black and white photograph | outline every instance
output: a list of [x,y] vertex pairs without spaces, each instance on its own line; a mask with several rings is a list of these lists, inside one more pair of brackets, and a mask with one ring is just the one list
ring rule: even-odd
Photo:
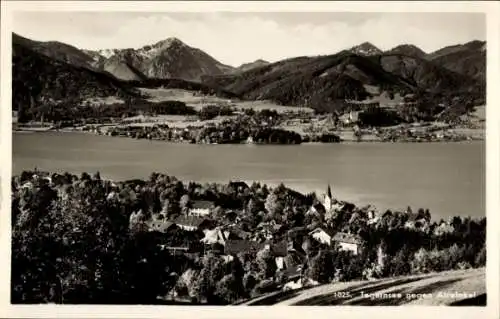
[[10,10],[8,28],[2,25],[2,37],[7,37],[8,59],[8,85],[11,100],[2,99],[2,124],[12,129],[8,136],[2,136],[2,149],[11,175],[2,175],[2,233],[8,233],[8,302],[12,305],[109,305],[164,306],[167,313],[170,306],[334,306],[434,306],[487,308],[491,300],[486,268],[492,249],[487,249],[487,215],[498,214],[487,205],[487,140],[492,106],[486,90],[497,90],[498,82],[487,86],[490,51],[499,49],[489,41],[488,12],[479,10],[449,12],[405,10],[369,11],[321,11],[265,9],[241,10],[202,10],[192,3],[189,10],[169,10],[167,0],[160,10],[130,10],[131,3],[141,8],[140,2],[128,1],[128,10],[101,10],[98,1],[89,1],[87,10],[30,9]]

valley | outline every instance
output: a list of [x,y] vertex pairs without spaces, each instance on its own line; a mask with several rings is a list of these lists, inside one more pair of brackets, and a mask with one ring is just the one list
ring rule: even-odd
[[[33,14],[17,12],[12,37],[12,152],[10,193],[10,304],[189,305],[300,305],[313,306],[486,305],[487,221],[485,193],[491,174],[487,174],[486,108],[486,62],[487,48],[484,15],[459,13],[277,12],[37,12]],[[445,24],[446,17],[457,17]]]
[[[174,37],[139,49],[88,51],[58,42],[37,42],[14,34],[13,80],[13,110],[17,111],[16,129],[37,131],[40,121],[53,128],[82,131],[88,130],[107,135],[113,127],[116,135],[125,124],[125,135],[168,139],[165,134],[144,127],[168,126],[174,128],[200,127],[223,134],[223,127],[234,129],[242,123],[241,114],[277,112],[273,125],[263,122],[248,127],[235,142],[240,143],[256,137],[249,133],[250,128],[283,131],[290,135],[299,134],[302,142],[326,140],[331,141],[385,141],[398,142],[455,141],[484,138],[484,119],[473,115],[484,103],[485,80],[480,58],[484,56],[484,47],[474,42],[428,55],[414,46],[404,45],[385,52],[366,42],[357,47],[327,56],[293,58],[272,63],[260,59],[237,68],[227,67],[198,49],[190,47]],[[472,75],[455,62],[458,56],[475,60],[477,73]],[[435,59],[444,59],[448,54],[452,55],[447,68],[431,61]],[[42,71],[43,77],[31,78],[30,69],[35,66]],[[142,133],[130,127],[131,123],[142,128]],[[189,141],[196,139],[192,134],[184,137]],[[175,115],[175,120],[167,119]]]

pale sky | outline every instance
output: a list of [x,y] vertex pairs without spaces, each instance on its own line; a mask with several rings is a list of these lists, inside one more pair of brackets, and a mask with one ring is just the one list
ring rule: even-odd
[[13,16],[13,31],[23,36],[40,41],[60,41],[84,49],[137,48],[171,37],[177,37],[188,45],[201,49],[223,63],[235,66],[262,58],[271,62],[297,56],[331,54],[364,42],[369,41],[384,51],[400,44],[415,44],[425,51],[431,52],[444,46],[463,43],[473,40],[486,40],[485,16],[481,13],[411,13],[309,12],[258,13],[216,12],[194,13],[100,12],[16,12]]

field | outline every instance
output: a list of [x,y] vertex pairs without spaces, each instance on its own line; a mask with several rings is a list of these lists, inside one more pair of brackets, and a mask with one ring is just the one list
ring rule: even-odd
[[328,284],[306,289],[293,290],[271,293],[240,304],[243,305],[305,305],[309,306],[320,305],[353,305],[358,306],[379,305],[384,306],[407,305],[426,305],[430,306],[447,305],[486,305],[486,297],[485,268],[478,269],[450,271],[439,273],[385,279],[370,281],[362,281]]
[[106,97],[96,97],[87,99],[82,103],[88,103],[95,106],[98,105],[102,105],[121,104],[125,102],[121,99],[115,96],[108,96]]
[[256,110],[268,109],[275,110],[279,112],[288,112],[286,111],[296,112],[300,110],[307,112],[313,112],[313,110],[309,108],[303,108],[287,106],[281,106],[269,101],[243,101],[220,98],[214,96],[198,95],[194,92],[180,89],[172,89],[158,88],[154,89],[144,88],[140,88],[141,92],[151,97],[147,101],[154,102],[159,102],[176,100],[186,103],[186,105],[191,106],[197,110],[201,109],[202,106],[209,104],[214,104],[231,105],[238,109],[245,109],[250,108]]

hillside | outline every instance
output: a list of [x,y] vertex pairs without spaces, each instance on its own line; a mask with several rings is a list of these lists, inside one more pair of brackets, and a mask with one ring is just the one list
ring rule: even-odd
[[422,50],[418,47],[414,45],[406,44],[402,44],[404,45],[399,45],[383,53],[391,55],[389,54],[403,55],[422,59],[426,57],[427,53]]
[[[371,281],[363,281],[327,284],[310,288],[277,292],[268,294],[238,304],[241,305],[253,305],[257,306],[270,305],[282,306],[287,305],[295,305],[316,306],[320,305],[363,306],[427,305],[432,306],[442,305],[455,306],[471,306],[486,305],[486,293],[485,268],[478,269],[450,271],[446,272],[395,278],[391,278]],[[381,294],[395,294],[391,295],[380,296]],[[462,293],[463,295],[454,295],[454,293]]]
[[[148,45],[138,49],[117,49],[94,51],[90,53],[93,56],[94,62],[104,69],[108,65],[107,70],[117,77],[126,80],[130,80],[132,73],[136,73],[140,79],[141,74],[148,78],[156,78],[160,79],[171,78],[176,78],[193,81],[198,81],[204,75],[216,75],[231,72],[233,68],[223,64],[201,50],[187,45],[177,38],[169,38],[152,45]],[[109,65],[115,65],[122,63],[127,65],[129,69],[125,73],[122,66],[119,68],[109,67]]]
[[[226,98],[239,98],[252,101],[265,100],[284,106],[310,107],[320,111],[337,111],[346,107],[346,100],[375,101],[381,96],[388,97],[399,95],[397,102],[408,93],[428,94],[433,102],[446,104],[454,98],[484,102],[485,88],[486,42],[474,41],[460,45],[447,47],[427,55],[416,46],[407,44],[398,46],[384,53],[368,41],[333,55],[309,57],[296,57],[272,63],[262,60],[246,63],[236,68],[221,63],[199,49],[191,47],[176,38],[171,38],[137,49],[80,50],[75,47],[58,42],[43,42],[35,41],[13,34],[14,56],[14,78],[15,108],[22,104],[34,106],[41,101],[77,100],[114,95],[133,97],[138,88],[178,88]],[[39,72],[37,77],[32,76],[34,64]]]
[[459,52],[476,51],[486,51],[486,41],[473,40],[464,44],[460,44],[447,46],[430,53],[427,57],[430,61],[440,57],[452,54]]
[[103,62],[101,68],[106,72],[110,73],[118,79],[128,81],[134,80],[138,81],[147,79],[147,77],[138,70],[128,63],[117,59],[110,59]]
[[372,95],[364,89],[368,86],[375,86],[379,88],[381,93],[385,91],[398,92],[404,94],[419,90],[440,91],[447,91],[467,88],[474,84],[468,77],[453,72],[422,59],[398,55],[386,55],[362,56],[354,54],[348,51],[344,51],[334,55],[315,57],[302,57],[285,60],[239,74],[203,78],[204,82],[221,86],[248,99],[268,99],[286,105],[308,105],[316,109],[325,107],[334,109],[339,100],[347,99],[362,100]]
[[401,77],[412,83],[417,87],[421,89],[433,92],[445,92],[459,90],[466,90],[476,85],[476,81],[467,76],[450,70],[437,63],[430,62],[426,60],[415,57],[398,54],[385,54],[379,57],[379,62],[383,69],[390,73]]
[[[473,92],[477,95],[484,95],[486,79],[476,74],[481,73],[481,66],[477,71],[467,59],[455,52],[455,56],[445,55],[447,63],[425,59],[426,54],[414,45],[401,45],[384,53],[370,43],[366,42],[347,50],[333,55],[312,57],[300,57],[284,60],[241,73],[218,76],[207,76],[202,78],[203,82],[222,87],[250,100],[271,100],[282,105],[309,106],[319,110],[327,110],[338,109],[344,100],[363,100],[374,96],[374,92],[367,92],[366,87],[376,87],[379,94],[398,93],[402,96],[408,93],[424,92],[433,95],[453,96]],[[480,65],[484,58],[470,57]],[[459,66],[467,66],[471,70],[462,72]],[[458,67],[454,68],[450,64]]]
[[12,42],[14,43],[30,49],[38,53],[49,57],[56,60],[77,66],[91,68],[93,67],[93,57],[75,47],[67,44],[55,41],[44,42],[31,40],[14,33],[12,35]]
[[179,79],[143,79],[141,80],[134,80],[122,81],[123,85],[131,89],[139,88],[158,89],[179,89],[194,92],[194,93],[198,92],[204,95],[210,95],[228,99],[235,98],[239,98],[238,94],[219,88],[221,87],[215,87],[197,82],[195,82]]
[[216,77],[207,77],[202,80],[206,83],[217,86],[221,86],[247,99],[254,100],[271,100],[281,105],[308,106],[318,109],[334,109],[338,107],[338,100],[348,99],[361,100],[369,96],[363,84],[379,85],[385,87],[397,88],[403,90],[412,90],[411,85],[394,75],[387,73],[378,65],[369,59],[345,51],[335,55],[310,58],[302,57],[281,61],[239,74]]
[[268,65],[269,63],[270,62],[260,59],[257,60],[249,63],[245,63],[241,65],[232,71],[234,73],[238,73],[245,72],[252,69]]
[[123,99],[137,97],[137,92],[129,88],[125,88],[121,82],[107,74],[95,71],[85,67],[81,67],[63,62],[58,59],[54,59],[34,51],[29,47],[25,46],[23,41],[13,38],[12,75],[13,105],[14,110],[33,108],[47,102],[57,103],[64,102],[77,103],[83,99],[99,97],[117,96]]
[[447,69],[473,78],[480,81],[486,82],[486,42],[482,41],[473,41],[463,45],[448,47],[433,53],[429,58],[433,63],[440,65]]

